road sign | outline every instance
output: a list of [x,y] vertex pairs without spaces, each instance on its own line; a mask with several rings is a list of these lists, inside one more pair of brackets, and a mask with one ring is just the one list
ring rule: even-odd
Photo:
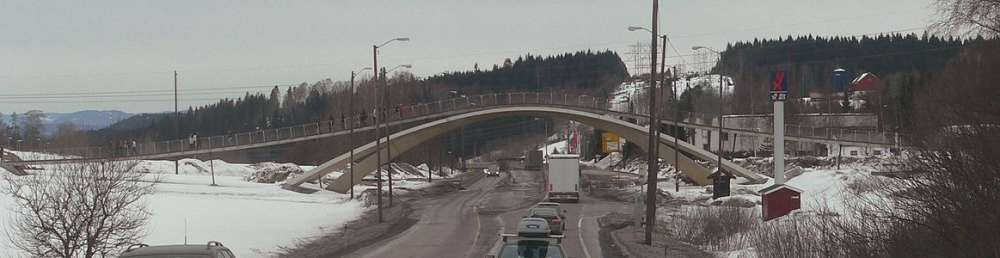
[[778,101],[784,101],[787,99],[788,91],[787,79],[787,74],[783,71],[770,72],[770,82],[771,84],[769,98],[771,102]]
[[621,138],[616,134],[609,132],[603,132],[602,135],[602,152],[606,154],[613,152],[617,152],[621,151]]

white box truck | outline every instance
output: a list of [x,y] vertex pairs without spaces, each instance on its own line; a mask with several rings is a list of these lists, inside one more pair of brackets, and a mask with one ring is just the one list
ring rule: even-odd
[[574,154],[554,154],[549,156],[548,162],[547,175],[546,175],[548,184],[547,191],[547,200],[554,202],[562,201],[575,202],[579,202],[580,180],[580,171],[579,156]]

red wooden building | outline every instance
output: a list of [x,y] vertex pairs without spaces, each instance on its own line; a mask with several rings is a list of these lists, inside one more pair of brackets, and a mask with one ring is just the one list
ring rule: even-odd
[[852,91],[878,91],[881,87],[882,82],[879,77],[872,73],[864,73],[859,76],[852,81],[850,87]]
[[803,191],[800,189],[787,185],[781,184],[783,185],[775,185],[762,189],[760,192],[762,196],[763,214],[763,220],[766,221],[789,214],[791,211],[799,209],[801,206],[800,196]]

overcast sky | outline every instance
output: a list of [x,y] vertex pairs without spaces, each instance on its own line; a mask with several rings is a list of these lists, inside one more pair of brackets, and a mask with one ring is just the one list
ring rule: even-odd
[[[629,63],[629,45],[650,40],[647,33],[626,31],[629,25],[649,26],[651,1],[609,0],[472,1],[468,0],[270,1],[143,0],[113,1],[35,1],[3,0],[0,17],[0,113],[6,114],[36,109],[48,112],[65,112],[89,109],[146,112],[172,111],[173,70],[180,74],[181,107],[211,103],[214,98],[242,96],[238,92],[269,86],[313,82],[327,78],[347,81],[351,70],[372,65],[371,46],[395,37],[410,37],[413,41],[392,43],[380,53],[380,65],[413,64],[412,72],[420,76],[470,69],[477,63],[484,68],[522,54],[552,54],[581,50],[616,50]],[[692,54],[691,46],[702,45],[722,50],[727,42],[791,35],[855,35],[893,31],[918,32],[932,21],[934,13],[929,0],[679,0],[661,2],[661,25],[682,55]],[[123,97],[93,97],[94,93],[131,91]],[[697,61],[692,56],[668,59],[668,64]],[[192,89],[228,88],[211,92]]]

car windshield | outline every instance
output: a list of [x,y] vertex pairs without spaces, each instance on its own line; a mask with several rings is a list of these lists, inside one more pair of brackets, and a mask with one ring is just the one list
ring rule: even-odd
[[516,244],[509,244],[504,246],[500,253],[499,258],[560,258],[564,257],[562,251],[558,246],[545,241],[520,241]]

